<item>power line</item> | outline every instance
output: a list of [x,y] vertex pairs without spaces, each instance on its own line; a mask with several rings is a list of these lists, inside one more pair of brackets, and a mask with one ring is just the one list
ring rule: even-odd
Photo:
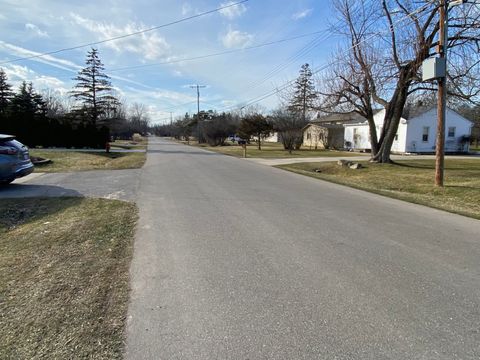
[[[259,102],[279,93],[284,90],[293,83],[295,83],[296,78],[285,83],[279,87],[265,94],[242,103],[242,108]],[[409,17],[418,14],[426,10],[431,4],[430,2],[422,7],[406,15],[400,19],[396,21],[393,25],[397,25],[405,20],[413,20]],[[358,42],[345,50],[344,53],[347,54],[351,50],[357,47],[361,44],[373,38],[373,37],[381,35],[385,33],[385,31],[375,33],[368,37]],[[312,71],[313,76],[314,75],[326,69],[335,63],[330,62]],[[219,111],[224,111],[231,110],[238,107],[238,105],[233,105],[235,106],[231,106],[219,109]],[[393,26],[389,28],[388,32],[393,32]]]
[[189,58],[180,59],[148,64],[132,66],[110,69],[109,72],[121,71],[126,70],[136,69],[149,67],[153,66],[169,64],[202,59],[218,56],[249,50],[256,49],[276,44],[294,40],[301,38],[310,36],[324,32],[325,30],[321,31],[317,31],[296,36],[260,44],[237,49],[228,50],[220,52],[202,55],[197,56]]
[[322,31],[323,34],[317,37],[308,43],[293,55],[286,59],[286,61],[278,65],[274,68],[268,72],[258,81],[254,81],[246,85],[245,88],[249,89],[250,91],[258,87],[267,81],[275,76],[283,70],[287,68],[297,60],[311,52],[312,50],[324,41],[325,41],[333,35],[328,35],[327,30]]
[[250,0],[242,0],[237,2],[223,6],[201,13],[197,14],[157,26],[123,35],[89,43],[61,49],[57,50],[24,57],[14,59],[2,62],[0,62],[0,65],[15,62],[37,58],[62,52],[69,51],[77,49],[96,45],[125,38],[149,32],[173,25],[204,16],[225,9],[236,6],[249,1]]

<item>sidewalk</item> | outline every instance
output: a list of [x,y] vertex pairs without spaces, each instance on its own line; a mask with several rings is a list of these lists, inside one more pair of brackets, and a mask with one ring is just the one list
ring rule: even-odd
[[[352,161],[367,161],[370,159],[369,154],[357,156],[347,157],[320,157],[298,158],[267,159],[259,158],[248,158],[244,160],[256,163],[269,166],[274,166],[298,163],[323,162],[335,162],[341,159]],[[431,160],[435,159],[435,155],[415,155],[392,155],[391,158],[393,160]],[[471,155],[460,155],[458,156],[454,155],[446,156],[445,159],[479,159],[480,161],[480,156],[476,154]]]

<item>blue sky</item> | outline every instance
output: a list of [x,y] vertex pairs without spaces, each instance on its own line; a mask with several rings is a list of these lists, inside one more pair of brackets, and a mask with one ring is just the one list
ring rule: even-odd
[[[102,60],[119,96],[129,103],[138,102],[146,104],[153,123],[166,122],[172,111],[173,117],[196,111],[196,92],[188,85],[195,84],[208,85],[201,92],[201,109],[224,110],[262,96],[297,76],[301,64],[308,62],[314,68],[324,64],[335,46],[335,38],[318,42],[306,52],[301,50],[321,33],[255,49],[247,49],[252,46],[328,29],[332,14],[329,1],[297,0],[251,0],[243,4],[201,17],[140,35],[97,45]],[[170,0],[152,1],[140,0],[72,1],[54,0],[0,0],[0,63],[17,58],[102,40],[153,27],[217,8],[234,1],[222,0],[176,1]],[[67,94],[74,84],[71,79],[82,66],[88,48],[82,48],[35,59],[1,64],[13,85],[17,86],[23,80],[32,81],[38,91],[48,88]],[[178,60],[237,49],[244,49],[230,54],[189,61]],[[278,96],[272,96],[258,103],[268,109],[278,106]],[[163,62],[171,63],[121,70],[126,67],[150,65]]]

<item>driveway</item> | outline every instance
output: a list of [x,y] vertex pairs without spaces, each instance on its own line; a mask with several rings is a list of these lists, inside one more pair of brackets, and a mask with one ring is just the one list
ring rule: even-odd
[[127,328],[127,359],[458,359],[480,359],[480,221],[328,183],[259,164],[158,139],[151,140],[137,195],[140,215],[131,270],[131,301],[129,306]]
[[41,197],[76,196],[97,197],[130,201],[135,201],[139,182],[140,170],[138,169],[127,170],[100,170],[79,172],[63,173],[34,173],[26,177],[15,180],[11,185],[0,187],[0,198],[33,197]]

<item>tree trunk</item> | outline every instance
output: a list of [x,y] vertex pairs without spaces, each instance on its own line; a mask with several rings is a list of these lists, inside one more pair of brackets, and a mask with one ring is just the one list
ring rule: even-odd
[[368,120],[370,137],[371,149],[371,158],[373,161],[373,158],[377,155],[378,151],[378,141],[376,127],[374,120],[373,115],[366,120]]
[[261,133],[259,133],[257,134],[258,138],[258,150],[261,150]]
[[393,95],[385,109],[384,126],[378,144],[378,152],[372,157],[372,161],[380,163],[392,163],[390,155],[392,145],[398,130],[398,126],[400,121],[407,98],[411,81],[407,79],[410,77],[410,67],[405,67],[401,69],[399,76],[399,80]]

